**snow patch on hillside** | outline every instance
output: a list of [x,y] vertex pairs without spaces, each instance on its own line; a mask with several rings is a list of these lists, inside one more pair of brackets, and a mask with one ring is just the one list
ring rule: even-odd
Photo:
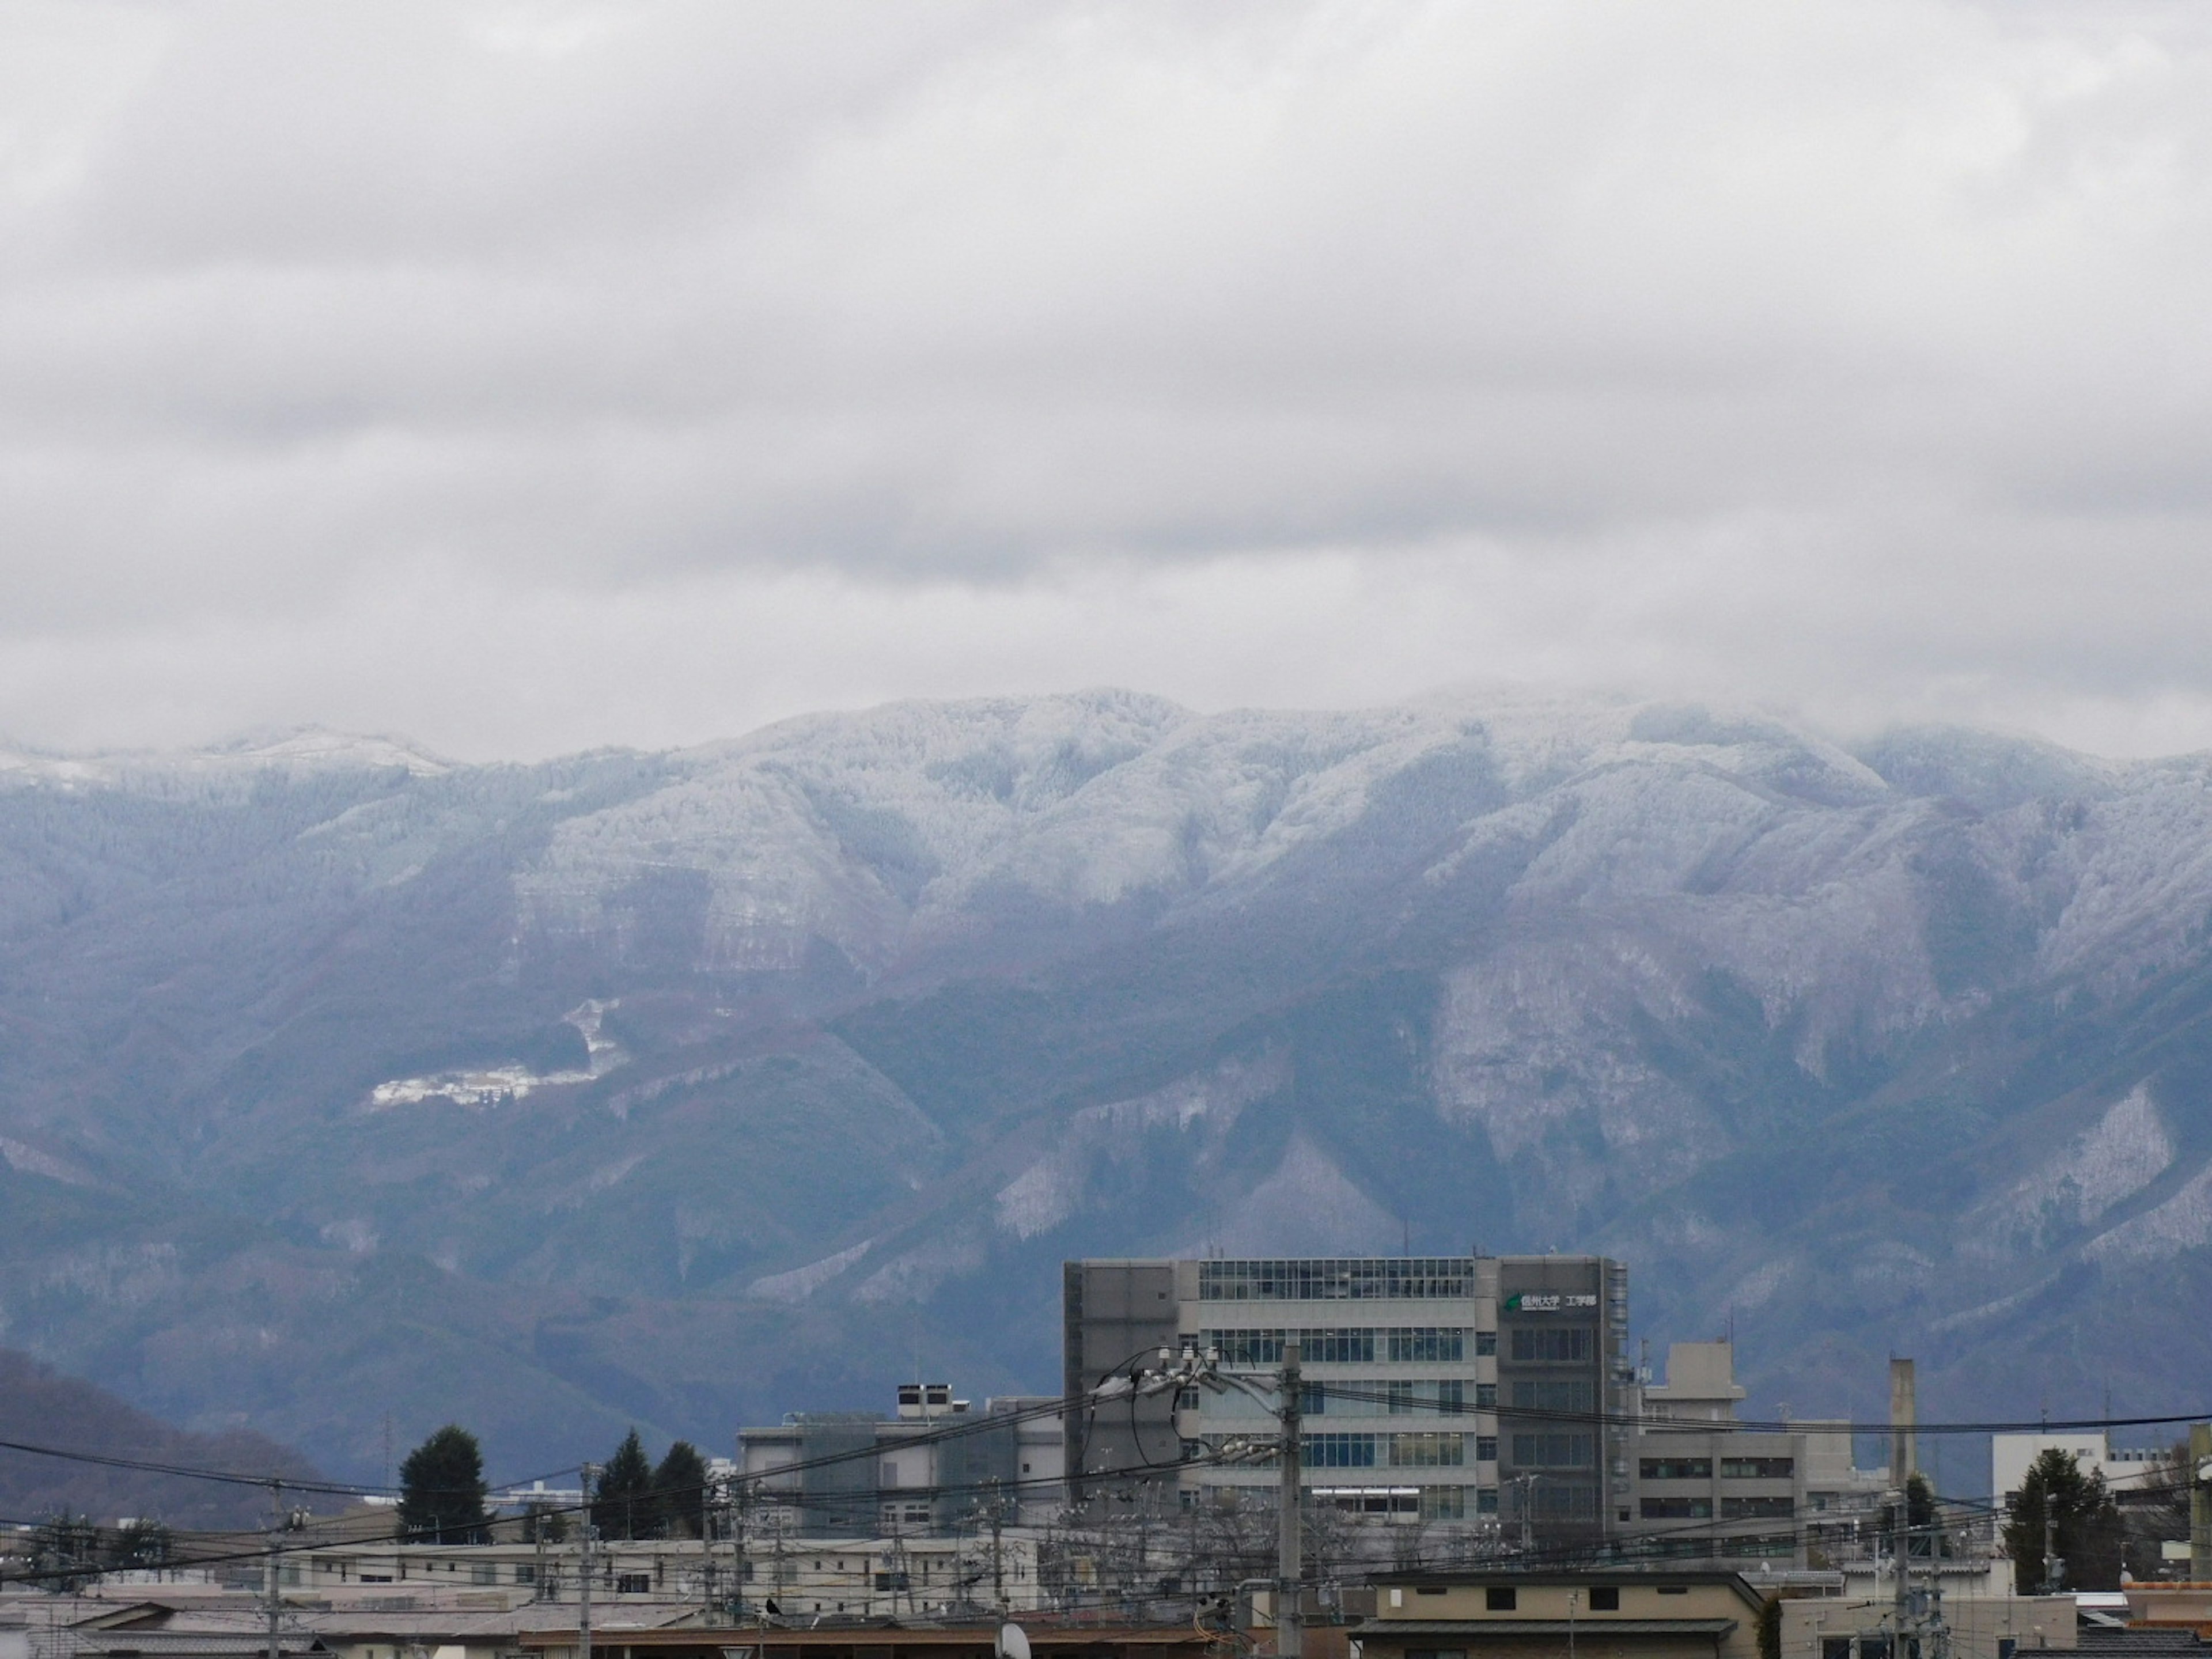
[[2074,1137],[2046,1163],[1979,1207],[1969,1218],[1969,1231],[1985,1230],[2017,1247],[2037,1248],[2078,1227],[2092,1224],[2118,1204],[2150,1184],[2172,1164],[2177,1149],[2145,1085],[2140,1085],[2112,1105],[2092,1127]]
[[37,1176],[73,1186],[95,1188],[100,1183],[90,1174],[71,1162],[12,1138],[0,1135],[0,1159],[19,1172]]
[[1176,1157],[1185,1166],[1203,1173],[1243,1109],[1285,1086],[1291,1079],[1287,1054],[1273,1049],[1257,1054],[1237,1056],[1146,1094],[1086,1108],[1072,1115],[1052,1151],[1024,1170],[995,1194],[997,1228],[1025,1241],[1058,1226],[1077,1213],[1106,1167],[1135,1162],[1147,1155],[1146,1137],[1167,1132],[1191,1138],[1191,1143],[1178,1149]]
[[[1327,1255],[1378,1253],[1393,1248],[1400,1235],[1400,1221],[1359,1188],[1310,1139],[1302,1133],[1294,1135],[1276,1170],[1237,1203],[1215,1237],[1219,1247],[1231,1255]],[[1182,1254],[1197,1253],[1187,1245]]]
[[2089,1243],[2082,1250],[2085,1256],[2109,1266],[2129,1261],[2162,1260],[2212,1242],[2212,1164],[2208,1164],[2170,1196],[2150,1209],[2124,1222]]
[[808,1300],[816,1291],[866,1257],[875,1241],[870,1239],[794,1269],[755,1279],[747,1287],[747,1294],[765,1299],[794,1304]]
[[588,1058],[587,1068],[539,1073],[515,1064],[456,1070],[386,1081],[373,1087],[362,1109],[371,1114],[440,1098],[468,1110],[486,1110],[516,1103],[541,1089],[592,1083],[628,1061],[629,1057],[619,1043],[603,1032],[604,1014],[617,1005],[612,1001],[588,1000],[562,1018],[584,1039]]

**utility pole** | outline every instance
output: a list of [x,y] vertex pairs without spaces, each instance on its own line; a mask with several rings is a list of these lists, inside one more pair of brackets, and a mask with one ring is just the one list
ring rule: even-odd
[[999,1482],[994,1479],[992,1482],[990,1519],[992,1539],[992,1564],[994,1605],[1002,1617],[1006,1610],[1004,1586],[1002,1547],[1002,1504]]
[[264,1589],[267,1621],[266,1659],[280,1659],[281,1600],[279,1591],[279,1548],[284,1520],[282,1483],[273,1480],[270,1482],[272,1510],[269,1549],[264,1571]]
[[712,1479],[702,1480],[700,1500],[701,1585],[702,1601],[702,1618],[711,1623],[714,1607],[714,1567],[712,1552],[711,1495],[713,1488]]
[[743,1614],[746,1566],[745,1555],[747,1514],[747,1490],[741,1470],[733,1479],[734,1491],[733,1531],[733,1575],[732,1600],[737,1614],[741,1620]]
[[2056,1595],[2063,1585],[2063,1565],[2056,1555],[2056,1516],[2051,1506],[2051,1494],[2046,1490],[2043,1496],[2044,1511],[2044,1553],[2045,1594]]
[[592,1486],[597,1468],[588,1462],[580,1467],[580,1476],[582,1499],[579,1629],[579,1659],[592,1659],[591,1597],[593,1562],[592,1547],[593,1540]]
[[[1891,1492],[1893,1503],[1891,1532],[1893,1576],[1893,1636],[1897,1659],[1903,1659],[1909,1623],[1909,1534],[1910,1516],[1908,1492],[1898,1487]],[[1897,1363],[1893,1361],[1893,1376]],[[1893,1455],[1893,1473],[1896,1467]]]
[[1279,1659],[1303,1659],[1301,1467],[1302,1460],[1302,1356],[1300,1342],[1290,1340],[1284,1345],[1280,1376],[1281,1474],[1279,1502],[1276,1652]]

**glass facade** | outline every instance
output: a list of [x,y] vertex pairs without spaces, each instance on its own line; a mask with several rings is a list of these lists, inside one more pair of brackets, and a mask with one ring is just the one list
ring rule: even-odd
[[1456,1363],[1465,1358],[1467,1333],[1463,1328],[1422,1327],[1401,1328],[1340,1328],[1206,1329],[1198,1333],[1201,1348],[1218,1352],[1222,1364],[1243,1368],[1279,1365],[1287,1340],[1299,1341],[1303,1364]]
[[1471,1258],[1408,1258],[1206,1260],[1198,1263],[1198,1295],[1200,1301],[1441,1299],[1473,1296],[1475,1264]]

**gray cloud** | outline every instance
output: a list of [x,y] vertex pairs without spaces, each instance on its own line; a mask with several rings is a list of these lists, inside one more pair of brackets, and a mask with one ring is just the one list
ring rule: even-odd
[[2197,7],[1856,3],[1782,11],[1747,0],[1562,9],[1425,5],[88,5],[80,0],[0,20],[0,728],[54,744],[185,740],[249,722],[317,719],[411,731],[465,753],[700,738],[807,705],[1117,679],[1205,702],[1364,700],[1474,677],[1709,690],[1773,699],[1844,724],[1930,715],[2002,720],[2106,749],[2212,744],[2206,532],[2212,512],[2212,23]]

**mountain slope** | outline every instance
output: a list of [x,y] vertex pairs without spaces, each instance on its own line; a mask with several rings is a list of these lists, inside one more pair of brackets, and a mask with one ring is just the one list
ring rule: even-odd
[[[308,1480],[321,1478],[296,1453],[246,1431],[204,1435],[187,1434],[133,1408],[107,1391],[53,1370],[16,1351],[0,1349],[0,1439],[71,1452],[241,1475]],[[0,1449],[0,1514],[40,1521],[58,1516],[88,1516],[104,1526],[126,1516],[158,1520],[175,1528],[241,1528],[266,1523],[270,1497],[265,1488],[101,1466],[13,1449]]]
[[1882,1352],[1918,1352],[1933,1411],[2090,1404],[2106,1384],[2143,1409],[2191,1407],[2203,1339],[2157,1318],[2212,1261],[2212,763],[2112,763],[1984,732],[1899,732],[1853,752],[1767,718],[1653,704],[1464,700],[1351,713],[1196,714],[1133,693],[1105,692],[813,716],[699,750],[478,769],[314,735],[202,755],[0,768],[0,1331],[189,1423],[248,1417],[337,1468],[369,1468],[387,1411],[411,1434],[455,1414],[486,1433],[496,1474],[542,1473],[639,1423],[721,1444],[739,1419],[810,1404],[871,1404],[915,1361],[973,1389],[1053,1385],[1059,1259],[1156,1249],[1607,1249],[1635,1263],[1638,1319],[1657,1338],[1736,1324],[1756,1385],[1807,1411],[1869,1407]]

